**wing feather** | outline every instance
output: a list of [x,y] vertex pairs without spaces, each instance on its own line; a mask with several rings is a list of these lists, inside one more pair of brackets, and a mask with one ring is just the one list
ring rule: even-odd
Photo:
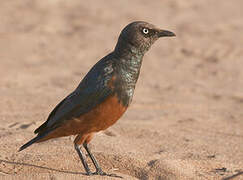
[[[89,72],[81,82],[75,91],[74,91],[68,96],[59,103],[53,110],[48,117],[47,121],[34,131],[35,133],[42,134],[58,127],[65,122],[73,118],[76,118],[89,111],[96,106],[105,100],[109,96],[113,93],[113,91],[108,84],[112,77],[113,73],[113,68],[111,62],[104,59],[96,64]],[[105,57],[108,59],[110,58]]]

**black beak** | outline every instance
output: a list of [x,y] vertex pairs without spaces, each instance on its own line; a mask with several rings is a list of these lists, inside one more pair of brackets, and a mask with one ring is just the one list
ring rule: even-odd
[[165,30],[159,30],[158,33],[158,37],[163,37],[172,36],[176,36],[173,32]]

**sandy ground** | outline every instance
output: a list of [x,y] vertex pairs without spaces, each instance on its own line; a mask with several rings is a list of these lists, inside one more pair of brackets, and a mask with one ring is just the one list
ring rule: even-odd
[[54,106],[75,88],[93,64],[113,49],[120,31],[127,24],[135,20],[143,20],[154,24],[161,28],[173,31],[177,34],[177,38],[167,38],[159,40],[145,56],[141,73],[131,107],[117,124],[107,130],[96,135],[91,144],[91,148],[104,170],[110,173],[115,173],[126,179],[243,179],[243,58],[243,19],[243,0],[224,1],[220,0],[190,0],[186,1],[176,0],[153,1],[139,0],[130,1],[126,0],[114,1],[101,0],[97,1],[61,0],[47,0],[43,1],[31,0],[2,0],[0,6],[0,111],[0,179],[114,179],[96,176],[88,178],[73,147],[73,137],[69,137],[52,140],[32,146],[21,153],[16,152],[20,146],[34,136],[33,130],[43,123]]

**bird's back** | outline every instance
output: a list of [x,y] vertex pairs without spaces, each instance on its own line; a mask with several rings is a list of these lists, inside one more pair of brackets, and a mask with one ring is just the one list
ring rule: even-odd
[[41,125],[41,126],[34,131],[40,134],[50,129],[54,129],[60,126],[64,122],[70,119],[79,117],[84,114],[88,112],[93,108],[103,102],[106,98],[114,93],[113,88],[109,87],[109,83],[114,73],[114,68],[113,70],[114,65],[113,54],[111,53],[103,58],[95,64],[92,68],[83,79],[75,90],[59,103],[53,110],[50,114],[46,122]]

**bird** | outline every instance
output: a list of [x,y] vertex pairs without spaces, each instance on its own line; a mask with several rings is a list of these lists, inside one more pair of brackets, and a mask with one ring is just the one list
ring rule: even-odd
[[[53,109],[44,123],[33,132],[38,135],[19,148],[19,152],[33,144],[42,142],[50,139],[73,135],[77,135],[74,141],[74,147],[82,163],[87,175],[92,175],[113,176],[103,171],[98,162],[90,150],[89,143],[97,132],[102,131],[113,125],[125,112],[131,103],[138,78],[144,55],[148,51],[155,41],[162,37],[168,37],[175,36],[175,33],[170,31],[157,28],[155,25],[142,21],[136,21],[128,24],[120,33],[116,46],[112,52],[105,56],[94,65],[82,80],[76,89],[65,98]],[[81,148],[85,149],[93,164],[96,170],[95,172],[91,172],[86,160],[86,157]]]

